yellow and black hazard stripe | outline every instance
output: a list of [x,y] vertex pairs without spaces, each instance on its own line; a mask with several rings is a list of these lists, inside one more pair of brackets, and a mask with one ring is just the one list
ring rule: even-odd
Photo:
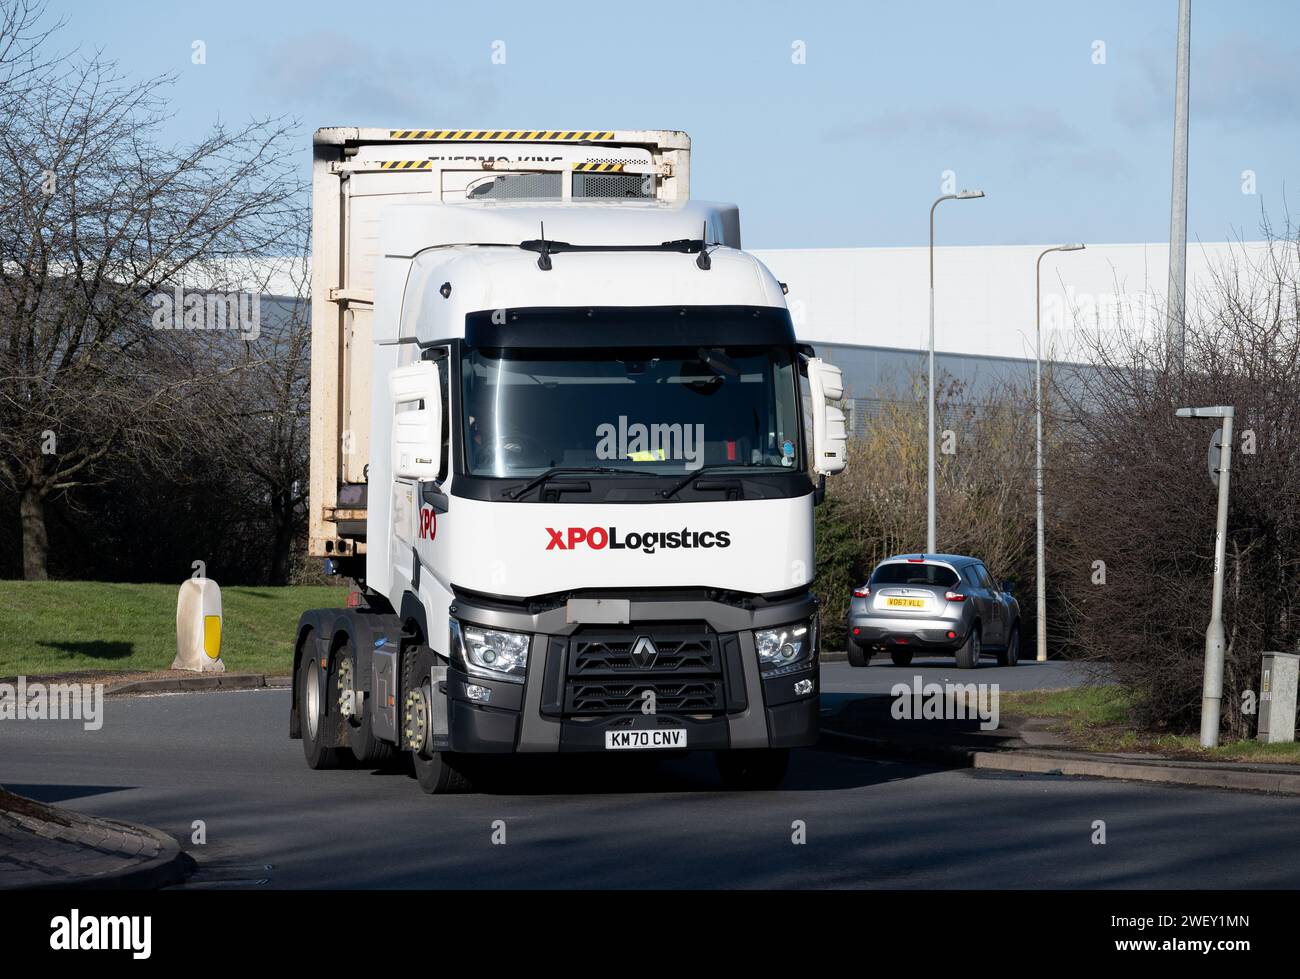
[[624,163],[608,162],[575,162],[572,170],[580,172],[594,172],[607,173],[622,172],[624,169]]
[[607,141],[615,138],[614,131],[556,131],[486,130],[482,131],[462,130],[409,130],[389,130],[389,138],[396,140],[449,141]]
[[394,160],[382,161],[380,164],[380,169],[385,170],[429,170],[432,165],[432,160],[426,159],[424,160]]

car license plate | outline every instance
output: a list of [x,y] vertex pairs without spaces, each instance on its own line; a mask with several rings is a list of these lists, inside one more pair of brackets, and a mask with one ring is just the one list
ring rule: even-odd
[[687,731],[683,729],[659,729],[655,730],[605,731],[605,749],[610,750],[663,749],[685,748],[687,744]]
[[911,608],[924,608],[924,600],[917,598],[908,598],[890,597],[885,599],[887,607]]

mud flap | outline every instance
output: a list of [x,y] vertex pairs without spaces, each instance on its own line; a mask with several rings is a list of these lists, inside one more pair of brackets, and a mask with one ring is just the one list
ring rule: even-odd
[[439,658],[438,665],[431,669],[431,688],[433,692],[431,711],[431,748],[436,751],[446,750],[450,747],[449,728],[449,705],[446,690],[447,665]]
[[371,708],[371,728],[376,737],[397,743],[396,717],[397,711],[396,700],[398,692],[396,645],[391,648],[374,648],[372,657],[373,673]]

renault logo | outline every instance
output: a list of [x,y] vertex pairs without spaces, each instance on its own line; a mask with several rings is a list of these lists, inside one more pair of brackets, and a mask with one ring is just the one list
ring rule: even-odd
[[641,669],[650,669],[656,661],[658,653],[657,647],[649,637],[641,636],[636,639],[630,652],[630,657],[634,665]]

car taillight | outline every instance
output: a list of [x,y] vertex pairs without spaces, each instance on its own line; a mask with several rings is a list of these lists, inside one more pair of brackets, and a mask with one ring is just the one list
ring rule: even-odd
[[865,584],[853,589],[853,597],[870,597],[870,586]]
[[952,602],[961,602],[965,600],[966,596],[957,592],[947,591],[945,595],[946,600]]

